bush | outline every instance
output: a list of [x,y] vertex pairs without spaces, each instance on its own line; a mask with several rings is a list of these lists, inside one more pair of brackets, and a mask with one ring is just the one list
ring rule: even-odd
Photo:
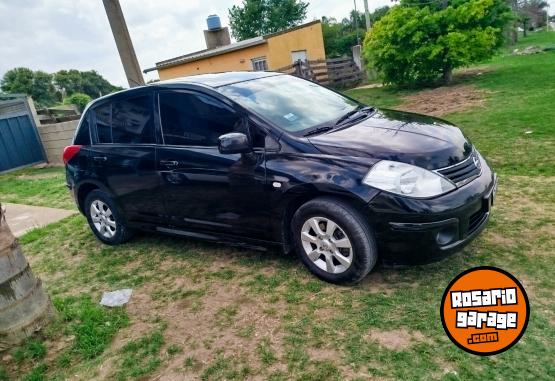
[[377,69],[383,77],[384,82],[405,86],[430,84],[442,76],[444,83],[450,83],[453,69],[480,61],[491,57],[502,44],[504,27],[511,19],[512,13],[504,0],[458,0],[447,2],[436,2],[408,0],[402,0],[401,5],[393,7],[367,34],[364,43],[363,54],[370,67]]
[[92,100],[90,96],[86,94],[82,93],[74,93],[64,99],[64,104],[71,104],[76,105],[80,112],[81,112],[85,109],[86,105]]

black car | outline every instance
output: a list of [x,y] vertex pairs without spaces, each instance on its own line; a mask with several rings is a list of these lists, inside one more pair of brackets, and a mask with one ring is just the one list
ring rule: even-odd
[[459,250],[479,234],[488,220],[496,189],[496,176],[484,159],[458,128],[442,120],[420,115],[370,107],[312,82],[283,74],[264,72],[231,72],[193,76],[130,89],[94,100],[84,111],[72,145],[64,150],[68,186],[95,235],[104,243],[114,245],[127,241],[135,230],[146,230],[254,247],[280,246],[285,252],[296,251],[304,264],[317,276],[334,283],[354,282],[363,278],[375,265],[378,259],[390,265],[430,262]]

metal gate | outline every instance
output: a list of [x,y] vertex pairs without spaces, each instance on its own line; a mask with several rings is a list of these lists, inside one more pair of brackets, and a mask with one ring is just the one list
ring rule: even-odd
[[28,104],[25,96],[15,96],[11,99],[5,100],[0,100],[0,173],[11,170],[40,163],[45,161],[45,156],[42,144]]

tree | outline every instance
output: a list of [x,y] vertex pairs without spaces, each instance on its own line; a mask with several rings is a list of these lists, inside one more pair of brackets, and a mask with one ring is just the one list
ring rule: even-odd
[[110,83],[94,70],[81,72],[73,69],[71,70],[61,70],[54,74],[54,83],[66,96],[70,96],[75,93],[82,93],[86,94],[92,98],[96,98],[122,89],[121,87],[116,87]]
[[26,338],[43,327],[51,316],[52,310],[50,299],[46,294],[39,279],[34,276],[22,252],[20,245],[11,232],[5,220],[4,210],[0,204],[0,318],[0,351],[8,349],[20,343]]
[[463,0],[432,2],[425,0],[402,0],[400,5],[392,8],[367,34],[364,43],[363,54],[367,62],[381,73],[385,82],[404,86],[430,84],[441,76],[444,84],[451,83],[452,73],[455,68],[471,64],[491,57],[503,42],[503,28],[512,19],[512,14],[505,0]]
[[528,30],[538,28],[546,25],[547,12],[546,10],[549,5],[545,0],[515,0],[513,3],[513,10],[518,14],[518,20],[521,24],[525,37]]
[[54,104],[56,100],[54,87],[52,84],[52,77],[50,74],[40,71],[33,72],[33,71],[27,68],[19,67],[10,70],[6,72],[0,84],[2,91],[9,93],[20,93],[30,95],[36,103],[41,106],[48,106]]
[[242,5],[238,6],[235,5],[229,9],[229,16],[232,35],[239,41],[276,32],[293,27],[301,23],[306,17],[307,8],[309,4],[299,0],[243,0]]
[[0,83],[1,90],[7,93],[21,93],[31,96],[36,104],[40,107],[46,107],[51,106],[63,100],[62,99],[75,93],[84,93],[93,99],[122,89],[110,83],[94,70],[82,72],[74,69],[68,70],[61,70],[53,75],[42,71],[33,71],[27,68],[20,67],[12,69],[6,72]]
[[[334,17],[322,17],[322,24],[324,44],[327,57],[332,58],[344,56],[350,56],[352,53],[351,48],[358,43],[357,36],[363,38],[366,32],[365,27],[365,18],[364,13],[352,11],[349,18],[344,18],[340,23]],[[370,16],[371,22],[374,23],[384,16],[390,8],[387,6],[376,9]]]

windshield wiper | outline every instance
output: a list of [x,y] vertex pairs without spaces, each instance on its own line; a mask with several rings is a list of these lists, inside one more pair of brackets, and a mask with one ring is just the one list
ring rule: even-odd
[[321,133],[322,133],[330,130],[334,128],[330,126],[321,126],[323,127],[318,127],[313,129],[309,131],[302,135],[305,137]]
[[341,117],[335,122],[336,127],[352,117],[354,115],[360,112],[367,111],[372,111],[375,109],[372,107],[360,105],[353,110],[352,110]]

